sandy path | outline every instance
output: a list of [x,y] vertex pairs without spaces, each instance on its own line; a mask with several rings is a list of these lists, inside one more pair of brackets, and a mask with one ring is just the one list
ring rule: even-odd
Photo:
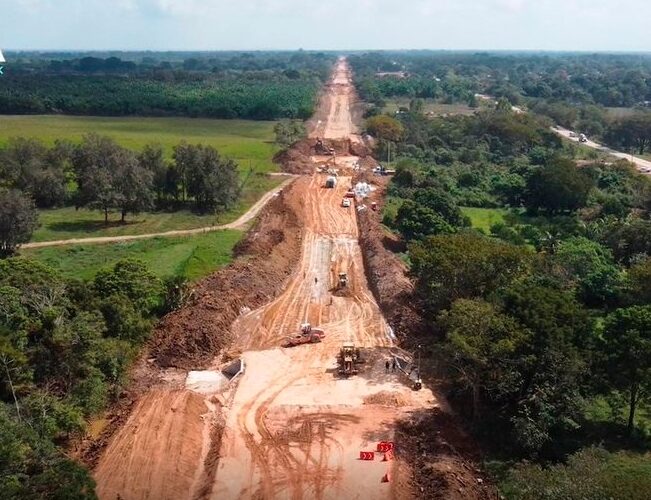
[[[351,181],[342,175],[335,189],[324,188],[325,175],[315,174],[297,179],[292,193],[301,193],[299,216],[304,226],[302,254],[284,292],[268,304],[239,316],[232,328],[236,338],[230,354],[241,356],[247,369],[225,393],[204,393],[199,395],[187,390],[156,391],[138,404],[124,427],[111,438],[94,473],[101,499],[148,499],[261,499],[280,498],[303,499],[410,498],[412,491],[402,486],[408,481],[398,453],[396,460],[382,461],[380,455],[373,461],[359,461],[359,451],[374,451],[379,440],[393,440],[395,423],[411,410],[435,407],[438,403],[428,387],[415,393],[404,376],[385,372],[384,363],[397,348],[366,280],[358,236],[355,207],[341,208],[341,200]],[[359,373],[347,379],[337,376],[336,356],[343,341],[352,341],[362,350],[365,361]],[[288,335],[296,334],[305,320],[327,332],[322,343],[289,348],[280,347]],[[389,393],[401,403],[391,406],[368,403],[368,397]],[[348,273],[349,285],[344,294],[334,290],[340,270]],[[224,430],[221,439],[213,440],[211,428],[223,416]],[[381,481],[388,472],[392,481]]]
[[19,247],[25,249],[69,245],[94,244],[102,244],[147,239],[159,237],[170,237],[200,234],[227,229],[244,229],[249,222],[255,218],[266,204],[281,190],[294,180],[294,175],[276,187],[266,193],[242,215],[234,221],[226,224],[198,228],[186,230],[175,230],[164,232],[133,235],[114,236],[106,237],[94,237],[27,243]]

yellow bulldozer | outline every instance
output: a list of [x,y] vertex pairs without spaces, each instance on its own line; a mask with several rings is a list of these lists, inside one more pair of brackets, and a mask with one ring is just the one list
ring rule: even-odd
[[358,373],[357,364],[363,363],[363,359],[361,358],[360,349],[355,347],[354,342],[344,342],[340,350],[337,358],[338,366],[338,373],[343,376],[347,377]]

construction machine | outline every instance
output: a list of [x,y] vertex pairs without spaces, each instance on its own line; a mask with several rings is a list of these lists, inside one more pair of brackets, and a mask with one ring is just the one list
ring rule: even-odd
[[340,272],[338,275],[339,280],[338,283],[338,288],[343,288],[347,287],[348,283],[348,277],[346,272]]
[[337,357],[338,367],[338,373],[346,377],[359,373],[356,365],[363,362],[361,357],[359,348],[356,349],[353,342],[344,342]]
[[321,138],[317,138],[316,140],[315,149],[316,154],[325,155],[333,155],[336,153],[335,152],[334,148],[327,147],[323,142]]
[[313,343],[320,343],[325,336],[325,332],[321,329],[313,328],[310,323],[302,323],[300,334],[288,337],[286,341],[283,345],[283,347],[293,347],[304,344]]

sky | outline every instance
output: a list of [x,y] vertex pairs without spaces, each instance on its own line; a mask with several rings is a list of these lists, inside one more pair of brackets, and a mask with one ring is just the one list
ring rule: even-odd
[[543,50],[598,51],[651,51],[651,0],[275,0],[0,0],[0,50],[206,50],[307,49],[357,50],[382,49]]

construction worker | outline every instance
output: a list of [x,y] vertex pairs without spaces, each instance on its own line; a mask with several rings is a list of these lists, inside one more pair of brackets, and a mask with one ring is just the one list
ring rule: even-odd
[[397,364],[395,359],[394,357],[392,364],[392,372],[395,372],[396,370],[396,366]]
[[318,282],[318,277],[315,276],[314,280],[315,282],[315,286]]
[[390,363],[388,359],[385,363],[385,369],[386,373],[389,373]]

